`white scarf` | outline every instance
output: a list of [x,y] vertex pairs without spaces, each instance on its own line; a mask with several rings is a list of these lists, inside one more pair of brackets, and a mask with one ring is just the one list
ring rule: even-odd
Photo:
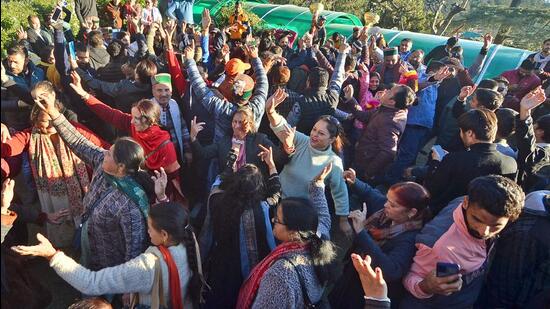
[[544,71],[544,70],[546,66],[550,61],[550,55],[543,57],[542,52],[538,52],[540,53],[535,54],[534,59],[536,68],[540,71]]

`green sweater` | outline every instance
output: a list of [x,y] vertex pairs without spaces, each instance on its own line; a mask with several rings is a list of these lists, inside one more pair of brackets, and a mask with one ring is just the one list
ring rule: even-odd
[[[343,177],[343,166],[341,158],[329,147],[327,150],[321,151],[314,149],[310,144],[310,137],[297,131],[294,140],[295,152],[290,155],[291,160],[285,166],[280,174],[280,180],[282,187],[283,198],[290,197],[309,198],[308,187],[313,178],[318,175],[321,171],[329,162],[333,162],[332,170],[325,180],[325,184],[330,187],[335,206],[336,215],[341,216],[347,216],[349,213],[349,203],[347,186]],[[271,128],[276,134],[288,126],[287,122],[283,119],[279,124]]]

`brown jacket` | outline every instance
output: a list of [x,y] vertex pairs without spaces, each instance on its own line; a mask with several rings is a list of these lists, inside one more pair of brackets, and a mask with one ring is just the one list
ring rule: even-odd
[[405,128],[407,117],[407,110],[401,110],[385,106],[381,106],[374,111],[360,112],[354,112],[355,116],[366,124],[365,129],[356,146],[355,151],[355,163],[358,170],[358,175],[366,177],[366,179],[376,176],[383,175],[386,168],[395,158],[397,151],[398,142]]

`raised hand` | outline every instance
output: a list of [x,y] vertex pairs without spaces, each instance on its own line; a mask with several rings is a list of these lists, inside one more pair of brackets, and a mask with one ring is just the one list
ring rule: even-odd
[[273,95],[270,96],[266,102],[266,110],[267,114],[272,114],[276,112],[276,108],[283,102],[285,101],[288,96],[284,89],[280,88],[275,91]]
[[18,29],[17,33],[18,41],[25,40],[27,39],[27,33],[22,26]]
[[258,155],[264,163],[268,166],[269,170],[275,169],[275,165],[273,157],[273,152],[272,147],[268,148],[260,144],[257,146],[259,147],[261,151]]
[[343,89],[344,91],[344,96],[346,100],[351,100],[353,97],[354,93],[354,89],[352,85],[350,84],[349,84]]
[[155,176],[150,176],[154,183],[154,188],[157,199],[157,200],[162,201],[166,200],[167,198],[165,193],[168,181],[167,175],[163,167],[162,169],[162,166],[159,170],[155,170],[154,172]]
[[530,114],[531,110],[532,110],[547,100],[546,96],[544,91],[541,86],[539,86],[527,94],[523,97],[520,103],[520,119],[525,120]]
[[171,39],[177,27],[177,25],[176,21],[172,19],[168,19],[166,23],[165,24],[164,30],[165,30],[167,37]]
[[40,244],[33,246],[15,246],[10,249],[21,255],[26,255],[43,257],[49,259],[55,255],[57,251],[52,245],[50,241],[45,237],[41,234],[39,232],[36,236]]
[[362,210],[357,210],[351,211],[349,215],[348,216],[352,221],[352,226],[356,234],[360,233],[365,227],[365,223],[367,214],[367,210],[366,203],[363,203],[363,207]]
[[325,178],[329,175],[332,169],[334,163],[330,162],[321,170],[321,172],[313,178],[313,182],[319,184],[320,184],[324,183]]
[[348,53],[350,49],[350,47],[346,42],[342,42],[342,44],[340,44],[339,51],[341,53]]
[[279,137],[283,145],[283,147],[286,153],[289,154],[293,153],[295,149],[294,146],[294,142],[296,131],[296,127],[291,128],[287,126],[286,125],[283,131],[279,132]]
[[1,135],[1,143],[5,143],[12,138],[10,134],[9,129],[5,124],[1,123],[1,127],[0,131]]
[[202,28],[203,30],[208,31],[209,28],[211,24],[212,18],[211,20],[210,12],[208,9],[204,9],[202,13],[202,21],[201,19]]
[[439,81],[443,80],[452,75],[452,74],[448,67],[446,66],[441,68],[435,73],[434,78],[435,80]]
[[86,92],[83,88],[81,84],[81,79],[78,73],[74,71],[72,72],[71,73],[72,82],[70,85],[73,90],[84,99],[87,99],[89,96],[88,92]]
[[356,180],[356,172],[354,169],[350,168],[349,169],[343,172],[343,177],[346,182],[350,184],[354,184]]
[[55,119],[61,114],[55,105],[55,95],[43,93],[39,93],[34,100],[36,105],[50,116],[51,119]]
[[477,86],[473,85],[475,86],[463,86],[458,97],[459,100],[463,101],[473,94],[477,87]]
[[358,273],[362,286],[365,297],[370,297],[378,299],[387,299],[387,285],[383,277],[382,271],[378,266],[373,271],[371,264],[371,258],[368,254],[364,259],[357,254],[352,254],[351,256],[354,267]]
[[494,39],[491,33],[486,33],[483,37],[484,42],[483,46],[486,50],[491,45]]
[[205,125],[205,122],[197,122],[197,118],[196,116],[191,120],[190,137],[191,141],[194,142],[199,132],[203,130]]
[[245,46],[244,44],[244,49],[247,56],[252,59],[258,57],[258,48],[255,46],[251,46],[253,45],[246,44]]

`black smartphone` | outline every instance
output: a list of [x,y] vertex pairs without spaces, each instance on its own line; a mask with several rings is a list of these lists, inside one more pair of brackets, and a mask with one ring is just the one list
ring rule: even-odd
[[460,270],[460,266],[458,264],[452,263],[438,262],[436,265],[436,276],[439,277],[445,277],[453,275],[459,274]]
[[56,8],[52,15],[51,20],[55,22],[57,22],[59,19],[61,15],[62,11],[63,10],[59,7],[56,7]]

